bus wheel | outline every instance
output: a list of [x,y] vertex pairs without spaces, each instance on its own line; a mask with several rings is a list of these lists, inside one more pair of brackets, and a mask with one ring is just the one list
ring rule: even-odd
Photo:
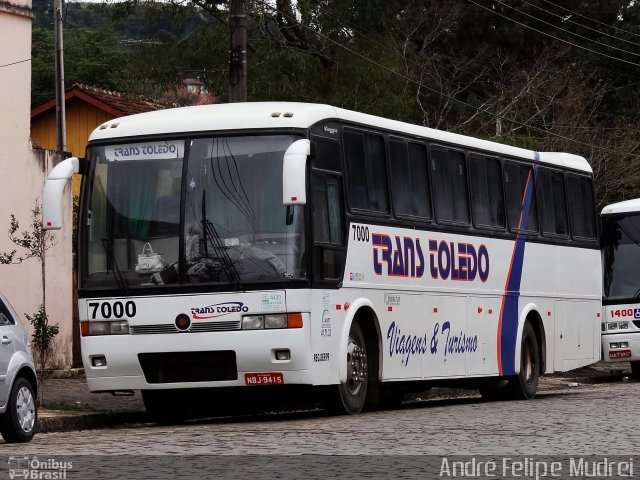
[[145,408],[150,417],[157,423],[161,425],[173,425],[183,423],[187,417],[187,413],[177,390],[142,390],[142,397]]
[[328,408],[334,413],[345,414],[358,414],[364,407],[367,392],[368,370],[368,365],[366,347],[364,336],[360,327],[357,323],[353,323],[349,335],[346,357],[340,361],[347,361],[347,376],[346,383],[342,383],[332,390],[328,402]]
[[534,330],[530,323],[526,322],[523,329],[522,336],[520,363],[520,370],[519,374],[509,380],[508,388],[512,398],[527,400],[535,397],[539,381],[540,371],[540,355],[536,335]]
[[630,362],[632,373],[632,377],[636,379],[636,380],[640,380],[640,361],[634,361]]

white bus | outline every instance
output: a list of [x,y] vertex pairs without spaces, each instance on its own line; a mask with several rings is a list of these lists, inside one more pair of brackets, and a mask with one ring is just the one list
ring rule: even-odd
[[82,355],[90,391],[141,390],[147,410],[159,421],[176,421],[187,413],[179,406],[186,389],[240,387],[285,392],[289,386],[314,386],[333,410],[357,414],[366,404],[396,404],[406,392],[457,379],[478,387],[486,397],[533,398],[540,375],[588,365],[600,359],[601,265],[590,165],[581,157],[564,153],[540,153],[322,105],[291,103],[246,103],[179,108],[113,119],[92,132],[85,160],[68,159],[52,171],[43,194],[45,228],[60,227],[60,193],[72,172],[84,172],[79,219],[79,303]]
[[602,323],[602,346],[604,361],[609,362],[630,362],[633,376],[640,380],[640,199],[634,199],[606,206],[601,212],[603,265],[603,293],[604,315]]

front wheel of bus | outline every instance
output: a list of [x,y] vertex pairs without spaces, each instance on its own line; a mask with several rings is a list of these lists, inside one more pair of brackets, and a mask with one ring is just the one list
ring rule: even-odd
[[632,373],[632,377],[636,379],[636,380],[640,380],[640,361],[631,361],[630,364]]
[[535,397],[539,381],[540,369],[540,353],[538,347],[536,333],[531,325],[528,321],[524,326],[522,334],[520,364],[520,370],[519,374],[510,379],[508,387],[510,391],[512,398],[527,400]]
[[345,383],[342,383],[332,390],[328,403],[329,408],[333,413],[348,414],[357,414],[363,409],[365,402],[367,392],[368,370],[368,365],[366,347],[364,336],[360,327],[356,322],[351,327],[349,335],[347,350],[345,357],[342,361],[347,361],[347,378]]
[[142,397],[145,408],[150,417],[157,423],[161,425],[173,425],[181,423],[185,421],[187,416],[183,402],[179,397],[179,391],[173,390],[142,390]]

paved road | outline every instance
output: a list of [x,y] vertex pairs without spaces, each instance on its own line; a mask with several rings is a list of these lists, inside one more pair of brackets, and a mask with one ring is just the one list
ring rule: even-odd
[[372,412],[346,417],[331,417],[319,412],[265,416],[239,417],[193,422],[181,426],[161,427],[151,424],[122,428],[76,432],[40,434],[28,445],[2,445],[2,454],[41,454],[62,455],[94,453],[128,455],[163,454],[327,454],[377,455],[410,454],[534,454],[541,455],[634,454],[640,444],[640,415],[636,414],[640,398],[640,383],[633,382],[624,384],[602,384],[555,392],[543,392],[533,401],[485,403],[476,398],[431,401],[406,405],[395,411]]
[[[194,422],[175,427],[161,427],[151,424],[101,430],[61,433],[40,434],[28,445],[2,445],[1,455],[64,459],[68,455],[109,455],[98,462],[104,466],[88,475],[86,469],[95,464],[96,459],[75,457],[77,478],[102,478],[99,473],[111,471],[104,461],[127,467],[126,478],[163,478],[181,466],[198,464],[204,457],[192,461],[168,456],[179,455],[340,455],[377,456],[356,462],[359,467],[385,461],[388,468],[393,468],[399,455],[485,455],[500,456],[533,455],[538,456],[579,455],[635,455],[640,444],[640,417],[637,413],[640,382],[583,386],[574,389],[542,392],[534,401],[484,403],[478,397],[449,400],[433,400],[416,404],[406,404],[394,411],[373,412],[347,417],[333,417],[317,412],[262,416],[237,417]],[[235,457],[232,477],[242,476],[247,464],[260,460]],[[325,457],[316,457],[307,468],[317,472],[336,464]],[[282,459],[265,463],[282,467]],[[169,469],[156,474],[162,463]],[[640,456],[636,468],[640,472]]]

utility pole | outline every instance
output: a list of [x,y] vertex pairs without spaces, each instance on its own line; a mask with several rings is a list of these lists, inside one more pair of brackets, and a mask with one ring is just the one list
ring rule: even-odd
[[55,56],[55,69],[56,113],[56,152],[64,152],[66,149],[66,133],[65,100],[64,74],[63,51],[63,15],[62,0],[53,0],[54,8],[54,24],[55,46],[56,55]]
[[230,14],[229,22],[230,28],[230,51],[229,74],[229,102],[247,102],[247,63],[246,59],[247,29],[247,19],[245,13],[245,0],[230,0],[229,10]]

